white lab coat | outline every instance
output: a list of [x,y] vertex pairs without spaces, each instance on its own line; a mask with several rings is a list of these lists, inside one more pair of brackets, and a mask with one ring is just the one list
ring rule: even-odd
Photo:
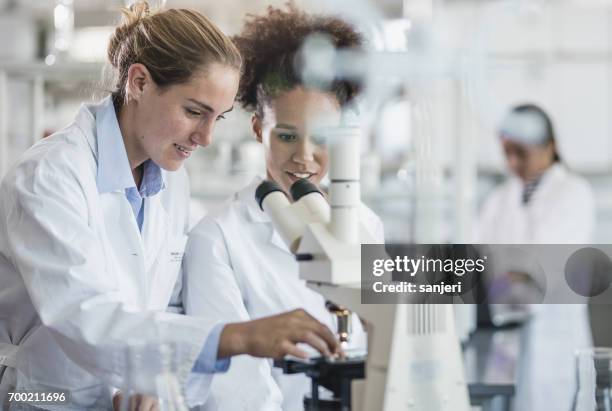
[[594,226],[594,199],[591,187],[584,179],[570,172],[562,164],[554,164],[542,177],[527,206],[522,205],[522,181],[516,177],[512,177],[493,192],[484,204],[478,228],[478,240],[483,243],[514,244],[582,244],[591,242]]
[[[267,215],[259,209],[254,196],[256,188],[262,180],[258,178],[239,192],[224,206],[222,211],[205,217],[190,233],[184,261],[184,281],[183,296],[187,314],[218,317],[230,322],[259,318],[298,308],[302,308],[333,329],[332,317],[326,309],[324,297],[307,287],[304,281],[299,279],[298,265],[293,254],[289,251]],[[270,377],[270,372],[283,393],[282,410],[303,410],[302,402],[304,394],[309,391],[310,380],[302,374],[284,375],[276,367],[271,370],[269,361],[246,357],[232,359],[232,365],[226,374],[215,376],[205,409],[267,410],[279,408],[279,395]],[[377,241],[384,242],[383,228],[380,219],[366,207],[361,206],[361,219]],[[365,336],[358,320],[353,322],[355,326],[355,344],[365,347]]]
[[[152,354],[138,361],[141,375],[154,376],[160,369],[157,347],[162,342],[177,343],[176,357],[180,381],[184,382],[201,350],[214,322],[165,312],[179,272],[186,239],[189,193],[186,172],[165,173],[166,190],[145,200],[145,219],[141,236],[129,203],[123,190],[99,195],[96,184],[97,148],[104,136],[97,136],[95,116],[101,105],[91,105],[80,108],[74,123],[29,149],[5,177],[0,188],[0,351],[15,354],[2,359],[15,367],[0,367],[0,400],[4,390],[20,389],[37,390],[62,389],[71,391],[72,404],[42,406],[49,409],[74,410],[106,410],[111,408],[109,387],[125,387],[128,368],[126,342],[133,340],[147,345]],[[209,384],[208,375],[198,374],[192,387],[191,395],[203,401]],[[143,379],[135,388],[143,392],[156,392],[153,379]]]
[[[521,204],[522,184],[518,178],[512,177],[493,192],[484,205],[479,226],[479,242],[493,244],[591,244],[595,217],[593,193],[588,183],[580,177],[570,172],[562,164],[554,164],[543,176],[527,206]],[[591,346],[592,342],[586,304],[545,304],[535,308],[533,318],[524,326],[526,339],[522,347],[522,366],[514,407],[518,410],[569,410],[575,386],[574,350]]]

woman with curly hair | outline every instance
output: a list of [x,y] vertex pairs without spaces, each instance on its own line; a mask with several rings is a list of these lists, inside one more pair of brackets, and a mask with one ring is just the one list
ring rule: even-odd
[[[243,58],[243,71],[237,99],[244,108],[252,112],[253,137],[265,147],[266,179],[274,180],[287,192],[294,181],[305,178],[319,185],[328,171],[328,153],[324,142],[317,133],[320,127],[331,127],[340,125],[341,111],[352,103],[358,92],[358,84],[339,79],[332,82],[328,90],[309,88],[301,79],[295,63],[304,39],[316,32],[327,36],[336,48],[359,48],[362,44],[361,36],[347,23],[337,18],[308,15],[289,4],[286,9],[269,8],[264,15],[249,17],[241,34],[233,38]],[[302,308],[333,330],[334,324],[321,295],[309,289],[299,277],[297,262],[274,229],[269,217],[258,207],[254,194],[262,179],[258,178],[248,186],[234,195],[221,212],[205,217],[191,233],[185,255],[185,306],[187,314],[220,318],[224,321],[243,321],[293,309]],[[266,361],[252,358],[237,358],[226,375],[215,376],[207,409],[278,409],[280,400],[277,386],[282,394],[282,410],[303,409],[303,396],[309,389],[309,379],[302,375],[283,375]],[[361,219],[378,240],[383,240],[381,221],[370,210],[361,206]],[[352,344],[365,347],[365,336],[360,324],[355,320]]]

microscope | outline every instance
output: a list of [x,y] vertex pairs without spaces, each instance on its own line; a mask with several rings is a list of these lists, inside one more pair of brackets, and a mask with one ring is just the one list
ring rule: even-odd
[[[297,180],[290,189],[291,201],[280,187],[271,181],[264,181],[255,192],[258,204],[270,217],[274,226],[299,263],[299,275],[309,286],[335,304],[336,311],[352,310],[365,322],[368,335],[368,354],[336,359],[320,357],[304,361],[286,359],[277,364],[287,373],[302,372],[311,377],[313,383],[312,396],[307,409],[314,410],[335,409],[365,411],[377,410],[390,411],[468,411],[470,407],[459,342],[456,333],[452,306],[440,304],[361,304],[361,245],[376,242],[359,220],[360,195],[360,131],[358,127],[340,126],[325,130],[330,162],[329,203],[324,193],[307,180]],[[319,400],[318,385],[328,387],[334,394],[331,405],[325,405]]]

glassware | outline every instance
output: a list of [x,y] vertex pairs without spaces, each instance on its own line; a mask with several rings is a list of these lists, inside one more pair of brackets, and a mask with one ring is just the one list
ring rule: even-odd
[[590,348],[576,351],[576,370],[577,384],[572,411],[612,411],[612,383],[611,379],[612,373],[612,348]]
[[[129,405],[130,398],[134,399],[139,395],[153,396],[157,399],[159,411],[188,411],[184,394],[178,377],[179,369],[176,344],[170,343],[153,343],[138,341],[129,341],[126,350],[128,367],[124,382],[124,386],[120,388],[122,399],[120,406],[120,411],[127,411],[131,409]],[[154,392],[148,390],[155,390]]]
[[156,382],[160,408],[160,411],[188,411],[185,398],[177,375],[178,369],[176,350],[176,345],[172,344],[160,344],[159,349],[161,360],[161,372],[156,377]]

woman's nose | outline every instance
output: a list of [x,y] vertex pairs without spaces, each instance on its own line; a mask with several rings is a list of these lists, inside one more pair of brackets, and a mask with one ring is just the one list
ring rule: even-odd
[[215,121],[207,121],[198,127],[196,131],[192,136],[192,141],[197,144],[204,147],[208,146],[211,143],[215,125]]
[[314,160],[314,147],[312,143],[309,138],[303,138],[298,144],[297,150],[293,155],[292,160],[298,163],[303,164],[310,162]]

